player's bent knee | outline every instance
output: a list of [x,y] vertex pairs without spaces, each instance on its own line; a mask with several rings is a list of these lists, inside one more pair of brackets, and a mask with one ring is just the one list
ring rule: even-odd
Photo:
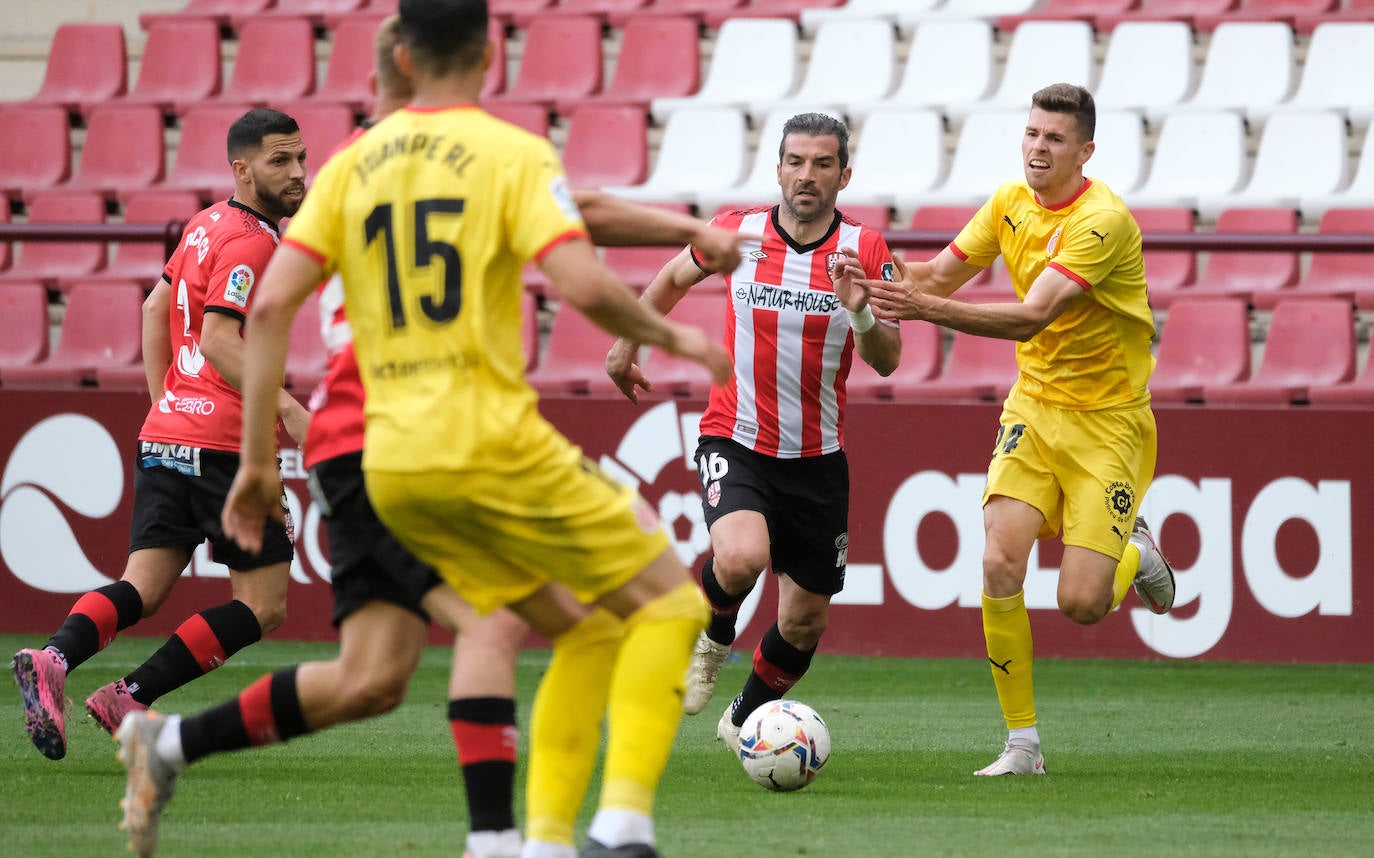
[[351,718],[363,718],[384,714],[397,708],[405,698],[408,687],[408,676],[378,674],[355,678],[340,690],[340,703],[347,711]]
[[767,566],[769,561],[767,551],[745,550],[718,551],[714,554],[713,571],[725,592],[735,594],[749,589]]
[[1110,610],[1110,601],[1104,604],[1095,604],[1079,601],[1072,601],[1066,600],[1061,602],[1060,607],[1061,613],[1076,623],[1083,625],[1092,625],[1102,620]]

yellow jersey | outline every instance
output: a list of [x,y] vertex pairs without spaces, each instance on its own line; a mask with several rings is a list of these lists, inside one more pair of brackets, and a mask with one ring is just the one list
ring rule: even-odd
[[1141,405],[1149,401],[1147,385],[1154,366],[1151,344],[1155,329],[1148,298],[1139,227],[1121,199],[1102,182],[1089,179],[1071,200],[1053,209],[1042,205],[1024,179],[1003,183],[949,246],[952,252],[967,263],[984,268],[1002,254],[1018,297],[1024,299],[1032,284],[1048,265],[1081,285],[1085,295],[1034,337],[1016,345],[1019,376],[1014,389],[1048,404],[1072,410],[1090,410]]
[[483,468],[518,472],[538,445],[523,444],[515,455],[510,442],[548,436],[551,430],[537,414],[536,395],[525,379],[525,353],[521,337],[522,266],[570,238],[586,238],[586,230],[550,141],[495,118],[473,105],[434,110],[401,108],[337,153],[321,170],[283,240],[312,255],[344,283],[345,305],[366,395],[365,468],[397,472]]

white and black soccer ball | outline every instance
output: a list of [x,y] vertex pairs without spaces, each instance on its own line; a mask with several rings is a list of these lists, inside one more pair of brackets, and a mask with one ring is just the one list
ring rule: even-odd
[[769,790],[782,792],[799,790],[814,780],[826,763],[830,755],[831,741],[828,729],[822,718],[808,705],[794,700],[778,699],[761,705],[745,719],[740,732],[739,758],[746,773],[757,783]]

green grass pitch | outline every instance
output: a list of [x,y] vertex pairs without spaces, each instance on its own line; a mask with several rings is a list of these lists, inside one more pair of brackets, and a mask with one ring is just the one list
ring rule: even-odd
[[[718,710],[744,680],[747,658],[726,665],[718,700],[701,716],[684,719],[658,800],[659,849],[669,858],[816,856],[1269,856],[1374,854],[1374,665],[1266,665],[1042,659],[1036,670],[1047,777],[975,779],[970,772],[993,759],[1005,737],[986,664],[975,660],[864,659],[821,655],[793,696],[813,705],[830,724],[833,756],[817,782],[797,794],[771,794],[752,784],[713,736]],[[460,856],[466,827],[459,775],[445,719],[448,650],[427,650],[404,707],[389,716],[269,748],[213,757],[187,770],[163,823],[160,857]],[[136,665],[159,641],[125,637],[72,675],[68,757],[57,763],[41,758],[24,735],[17,692],[6,678],[0,707],[0,853],[28,857],[126,855],[117,825],[124,776],[112,742],[83,714],[84,695]],[[162,700],[160,710],[190,713],[227,698],[264,672],[306,659],[331,657],[334,645],[265,642],[239,653],[227,666]],[[548,653],[534,650],[521,657],[521,721]],[[0,635],[5,654],[36,640]]]

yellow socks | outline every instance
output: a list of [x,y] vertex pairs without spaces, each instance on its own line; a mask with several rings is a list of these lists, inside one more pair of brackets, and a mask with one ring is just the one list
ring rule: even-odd
[[1140,566],[1141,557],[1139,548],[1133,543],[1128,542],[1114,574],[1112,610],[1117,608],[1122,602],[1129,591]]
[[984,632],[991,670],[1000,705],[1009,729],[1033,726],[1036,722],[1032,677],[1033,649],[1028,613],[1024,601],[1024,592],[1019,592],[1012,597],[996,598],[982,594],[982,613]]

